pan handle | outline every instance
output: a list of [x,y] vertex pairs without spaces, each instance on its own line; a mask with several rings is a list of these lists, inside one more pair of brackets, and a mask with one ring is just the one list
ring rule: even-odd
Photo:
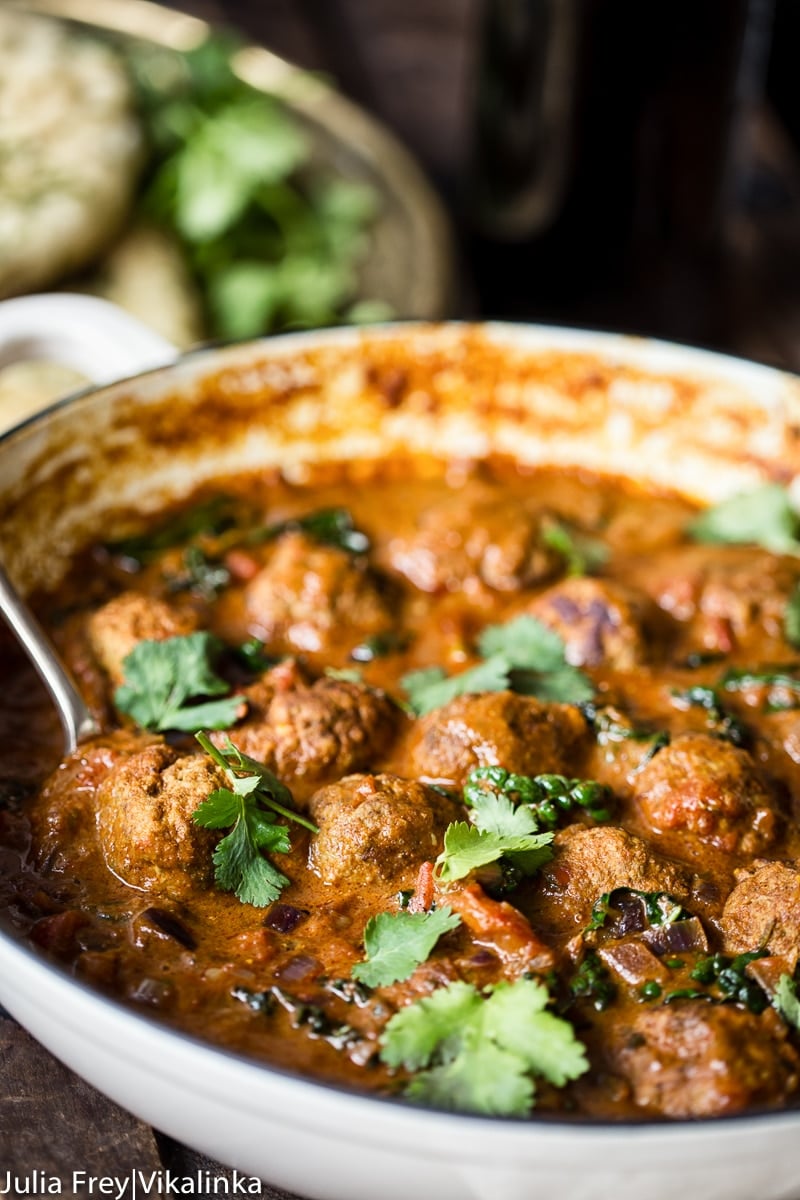
[[96,384],[104,384],[173,362],[180,352],[169,342],[109,302],[90,296],[60,293],[20,297],[0,302],[0,369],[20,361],[45,361],[72,368]]

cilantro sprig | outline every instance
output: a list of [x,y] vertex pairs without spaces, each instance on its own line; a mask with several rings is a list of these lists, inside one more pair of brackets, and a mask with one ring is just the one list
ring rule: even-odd
[[564,639],[535,618],[524,614],[505,624],[488,626],[478,638],[478,649],[484,661],[457,675],[448,677],[442,669],[437,667],[414,671],[404,676],[400,683],[408,695],[409,706],[416,715],[421,716],[448,703],[460,695],[511,689],[547,701],[578,704],[590,700],[595,692],[586,674],[566,662]]
[[484,866],[502,859],[506,860],[520,876],[532,874],[553,856],[549,847],[554,835],[551,831],[539,832],[536,819],[531,810],[523,806],[515,806],[509,797],[487,791],[475,798],[479,801],[472,808],[473,824],[466,822],[453,822],[445,829],[443,850],[436,860],[439,879],[444,883],[453,882]]
[[381,1058],[388,1066],[418,1072],[408,1085],[405,1094],[412,1101],[450,1110],[513,1116],[526,1116],[535,1104],[537,1076],[560,1088],[589,1069],[585,1051],[568,1022],[545,1009],[549,1001],[548,989],[540,981],[520,979],[511,984],[502,983],[484,992],[460,980],[402,1009],[389,1020],[381,1039]]
[[492,805],[492,798],[513,798],[517,806],[524,805],[534,818],[537,827],[554,830],[561,819],[579,809],[586,811],[596,822],[610,820],[613,794],[607,786],[592,780],[569,779],[563,776],[552,774],[529,776],[512,773],[500,766],[476,767],[468,774],[464,788],[464,798],[476,816]]
[[461,918],[445,905],[428,912],[414,912],[380,913],[370,918],[366,925],[364,937],[366,960],[355,965],[351,976],[369,987],[382,987],[408,978],[419,964],[425,961],[442,935],[458,927]]
[[600,540],[558,521],[550,520],[542,528],[542,541],[563,558],[567,575],[573,577],[591,574],[607,562],[610,552],[608,546]]
[[214,851],[215,881],[221,890],[234,892],[240,901],[258,907],[266,907],[277,899],[290,881],[261,852],[287,854],[292,849],[287,826],[277,823],[277,816],[296,823],[313,832],[317,832],[316,826],[294,810],[291,792],[267,767],[243,753],[229,739],[223,751],[212,743],[205,732],[197,732],[197,741],[224,773],[231,786],[213,791],[193,812],[193,820],[203,827],[216,830],[230,828],[230,832],[219,842]]
[[783,632],[785,640],[793,647],[800,648],[800,580],[795,585],[787,602],[783,618]]
[[292,517],[250,530],[243,539],[250,545],[272,541],[288,532],[300,532],[319,544],[338,548],[353,554],[363,554],[369,552],[371,543],[368,535],[356,527],[354,520],[348,509],[340,507],[319,509],[298,517]]
[[735,495],[704,511],[688,525],[687,532],[698,542],[758,545],[776,554],[800,554],[800,517],[792,502],[788,490],[779,483],[766,483],[754,489]]
[[773,1005],[784,1020],[796,1030],[800,1030],[800,999],[797,993],[797,985],[790,975],[785,973],[780,976],[772,1001]]
[[231,696],[202,703],[191,703],[199,698],[220,696],[229,690],[229,685],[213,670],[212,661],[221,648],[221,642],[206,630],[159,641],[143,640],[126,656],[122,663],[124,682],[115,691],[114,702],[118,710],[130,716],[142,728],[156,731],[173,730],[193,732],[203,728],[220,729],[230,726],[243,714],[245,701],[242,696]]

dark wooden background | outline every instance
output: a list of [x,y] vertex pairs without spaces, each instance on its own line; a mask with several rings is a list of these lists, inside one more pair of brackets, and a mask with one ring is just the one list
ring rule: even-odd
[[[226,20],[286,57],[333,76],[344,90],[383,119],[421,158],[440,190],[456,227],[462,254],[461,315],[545,316],[549,313],[527,305],[524,280],[506,275],[508,256],[485,251],[476,257],[465,192],[473,113],[475,59],[481,0],[194,0],[179,6],[216,20]],[[800,370],[800,173],[794,139],[800,136],[799,75],[795,57],[800,9],[796,0],[778,0],[779,35],[773,44],[767,86],[754,97],[741,131],[744,171],[739,203],[730,216],[720,321],[715,341],[722,347]],[[223,1170],[134,1120],[59,1065],[10,1019],[0,1015],[0,1187],[6,1170],[24,1175],[36,1168],[64,1178],[66,1193],[73,1168],[115,1176],[169,1165],[174,1171]],[[284,1195],[265,1186],[264,1197],[278,1200]],[[637,297],[628,297],[633,321]]]

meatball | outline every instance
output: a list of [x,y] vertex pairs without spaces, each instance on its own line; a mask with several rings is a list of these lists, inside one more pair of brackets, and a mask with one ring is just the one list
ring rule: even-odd
[[734,954],[745,953],[761,947],[767,948],[771,954],[786,959],[790,970],[794,970],[800,951],[800,874],[794,866],[776,862],[756,861],[751,868],[736,872],[737,884],[727,899],[720,921],[725,951]]
[[282,779],[303,779],[317,784],[371,766],[387,749],[404,717],[384,692],[360,683],[324,677],[310,686],[276,687],[270,681],[282,665],[245,692],[251,702],[250,714],[230,735],[243,752],[270,765]]
[[413,886],[421,863],[437,856],[442,847],[443,833],[448,824],[464,813],[454,800],[418,783],[385,774],[381,775],[352,775],[316,792],[310,802],[311,815],[320,828],[311,841],[309,864],[326,884],[344,884],[354,887],[382,883],[396,887]]
[[687,546],[667,556],[648,579],[643,575],[642,583],[660,606],[684,625],[686,647],[704,651],[727,653],[749,639],[767,636],[783,643],[783,620],[786,603],[800,575],[796,560],[777,557],[754,546]]
[[798,1089],[800,1059],[786,1037],[786,1031],[776,1013],[768,1011],[759,1016],[738,1007],[692,1001],[640,1011],[630,1026],[621,1030],[621,1036],[605,1049],[612,1068],[627,1078],[636,1104],[669,1117],[701,1117],[734,1113],[750,1107],[772,1108],[780,1105]]
[[417,772],[425,777],[462,783],[473,767],[498,765],[519,774],[562,773],[574,766],[575,753],[587,731],[586,721],[575,707],[561,704],[546,704],[534,698],[506,691],[460,696],[420,719],[412,757]]
[[567,579],[547,590],[535,599],[527,611],[562,637],[566,646],[565,657],[574,666],[594,666],[604,663],[619,669],[629,669],[645,661],[646,653],[642,630],[645,607],[645,599],[621,584],[585,577]]
[[419,518],[417,530],[410,538],[397,538],[389,545],[392,566],[419,589],[431,593],[451,591],[468,592],[482,585],[503,592],[514,591],[554,575],[561,563],[559,555],[541,542],[539,518],[528,512],[520,502],[497,496],[492,488],[479,493],[455,494],[440,504],[427,508]]
[[102,849],[109,869],[129,886],[181,898],[195,887],[208,887],[213,879],[212,854],[219,836],[192,821],[193,812],[214,790],[225,785],[225,779],[209,760],[201,756],[182,756],[165,744],[155,743],[126,760],[103,781],[97,793],[97,825]]
[[252,579],[245,590],[245,605],[252,632],[262,638],[275,650],[335,653],[340,648],[347,650],[365,637],[387,631],[392,625],[392,614],[379,578],[363,561],[340,549],[317,544],[300,533],[288,533],[280,539],[270,560]]
[[750,854],[761,852],[774,840],[779,819],[774,800],[760,775],[758,767],[749,754],[725,741],[704,733],[688,733],[679,736],[652,758],[636,778],[634,793],[642,813],[655,832],[682,831],[689,842],[730,852],[739,851]]
[[542,921],[554,931],[576,931],[588,924],[594,904],[602,895],[620,887],[649,892],[666,892],[682,902],[691,892],[691,876],[685,869],[659,856],[641,839],[615,827],[589,827],[573,825],[555,834],[553,860],[542,868],[537,883],[537,911]]
[[139,642],[146,640],[160,641],[194,632],[198,627],[198,619],[193,611],[179,608],[157,598],[129,590],[112,599],[91,615],[88,627],[90,644],[97,660],[115,683],[123,682],[123,661]]

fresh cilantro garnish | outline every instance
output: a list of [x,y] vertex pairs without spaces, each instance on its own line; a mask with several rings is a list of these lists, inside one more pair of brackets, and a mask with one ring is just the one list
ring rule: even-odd
[[316,833],[316,826],[294,811],[291,792],[267,767],[244,754],[228,739],[226,748],[221,750],[213,744],[203,731],[195,734],[199,743],[226,775],[231,787],[214,790],[193,813],[193,820],[201,826],[212,829],[232,829],[215,847],[213,858],[217,886],[222,890],[234,892],[240,901],[262,908],[275,901],[290,881],[261,853],[289,853],[291,846],[288,828],[276,822],[279,815]]
[[206,630],[159,641],[143,640],[123,660],[124,683],[115,691],[114,701],[117,708],[134,719],[143,728],[153,730],[178,730],[194,732],[202,728],[222,729],[234,723],[242,715],[244,700],[239,695],[197,704],[186,703],[200,697],[218,696],[229,690],[229,685],[216,674],[210,662],[222,644]]
[[370,987],[382,987],[408,978],[419,964],[426,960],[440,937],[460,924],[460,919],[447,905],[428,912],[416,912],[380,913],[370,918],[365,928],[364,941],[367,958],[353,967],[352,974],[356,979]]
[[490,797],[509,797],[532,814],[537,828],[555,829],[561,819],[582,808],[596,821],[610,820],[613,794],[607,786],[591,780],[578,780],[552,774],[545,774],[532,777],[510,773],[502,767],[476,767],[468,774],[464,789],[464,798],[477,814]]
[[800,648],[800,580],[795,584],[784,611],[783,626],[783,632],[786,641],[795,648]]
[[787,1023],[800,1031],[800,999],[797,994],[797,986],[795,982],[788,974],[784,973],[780,977],[772,1000],[772,1004]]
[[484,661],[458,675],[448,677],[441,668],[430,668],[413,672],[403,677],[401,684],[408,694],[410,707],[419,716],[444,705],[459,695],[510,689],[548,701],[578,704],[590,700],[595,693],[591,683],[581,671],[566,662],[564,641],[558,634],[533,617],[523,614],[505,625],[488,626],[480,636],[477,644]]
[[765,707],[766,711],[784,711],[800,707],[800,680],[783,669],[759,671],[732,668],[723,675],[719,685],[726,690],[735,692],[755,688],[767,688]]
[[198,545],[188,545],[182,554],[182,569],[179,573],[166,577],[167,590],[172,594],[183,591],[191,591],[208,601],[213,600],[231,581],[230,571],[220,562],[211,557]]
[[587,1057],[569,1022],[546,1010],[549,998],[547,988],[537,980],[519,979],[512,984],[500,983],[492,991],[480,992],[472,985],[459,980],[402,1009],[389,1020],[381,1039],[381,1058],[387,1065],[419,1072],[405,1089],[408,1099],[444,1109],[513,1116],[526,1116],[535,1104],[535,1076],[540,1076],[559,1088],[588,1070]]
[[349,511],[343,508],[328,508],[316,510],[303,516],[290,518],[251,530],[244,539],[250,544],[272,541],[288,532],[301,532],[319,544],[332,546],[354,554],[368,553],[371,544],[368,536],[356,527]]
[[370,636],[353,648],[350,655],[354,661],[365,663],[403,651],[408,644],[409,638],[408,634],[401,631],[390,630]]
[[750,1011],[759,1014],[768,1006],[768,1000],[763,990],[756,981],[747,977],[745,972],[748,964],[768,954],[764,948],[754,951],[744,953],[734,957],[722,954],[717,954],[700,960],[689,974],[693,980],[707,986],[714,986],[719,992],[721,1001],[744,1004]]
[[443,850],[436,861],[441,882],[450,882],[462,878],[477,869],[504,858],[523,875],[531,874],[553,856],[548,846],[554,836],[552,832],[538,833],[536,819],[525,806],[515,806],[508,797],[486,791],[477,798],[478,803],[473,805],[472,813],[475,824],[460,822],[450,823],[445,832]]
[[688,525],[687,531],[697,541],[707,543],[722,543],[758,545],[776,554],[797,554],[800,550],[800,516],[792,504],[788,490],[782,484],[768,483],[747,492],[738,494],[708,509]]
[[607,1009],[616,997],[616,988],[607,969],[595,951],[590,951],[584,957],[577,971],[570,981],[569,988],[570,996],[573,1000],[580,999],[589,1000],[597,1012]]
[[106,548],[113,556],[125,559],[138,567],[150,562],[165,550],[204,537],[215,536],[231,528],[236,522],[234,501],[228,496],[217,496],[193,506],[170,517],[154,530],[108,544]]
[[234,648],[234,655],[239,662],[254,674],[262,674],[280,661],[279,657],[265,653],[265,643],[257,637],[251,637]]
[[353,683],[361,683],[363,679],[362,671],[358,668],[342,668],[326,667],[324,673],[327,678]]
[[542,542],[564,558],[567,576],[582,576],[590,574],[605,564],[609,557],[609,547],[599,540],[557,521],[551,520],[542,527]]
[[142,218],[165,228],[179,243],[192,275],[201,287],[213,337],[246,338],[278,328],[320,326],[344,319],[386,319],[387,306],[358,295],[358,267],[368,247],[367,231],[377,212],[377,193],[365,182],[347,179],[312,159],[313,146],[302,125],[279,100],[247,85],[233,69],[231,59],[237,47],[230,37],[213,36],[185,55],[133,42],[125,51],[139,90],[139,106],[151,150],[150,183],[140,204]]
[[505,690],[509,687],[509,666],[503,655],[489,659],[458,675],[448,677],[442,669],[437,667],[422,669],[406,674],[401,681],[401,685],[406,691],[410,708],[417,715],[423,715],[448,703],[460,695]]
[[706,711],[706,726],[709,732],[740,747],[747,745],[749,738],[747,729],[737,717],[727,710],[716,688],[697,685],[683,691],[674,690],[672,694],[673,703],[680,708],[700,707]]

